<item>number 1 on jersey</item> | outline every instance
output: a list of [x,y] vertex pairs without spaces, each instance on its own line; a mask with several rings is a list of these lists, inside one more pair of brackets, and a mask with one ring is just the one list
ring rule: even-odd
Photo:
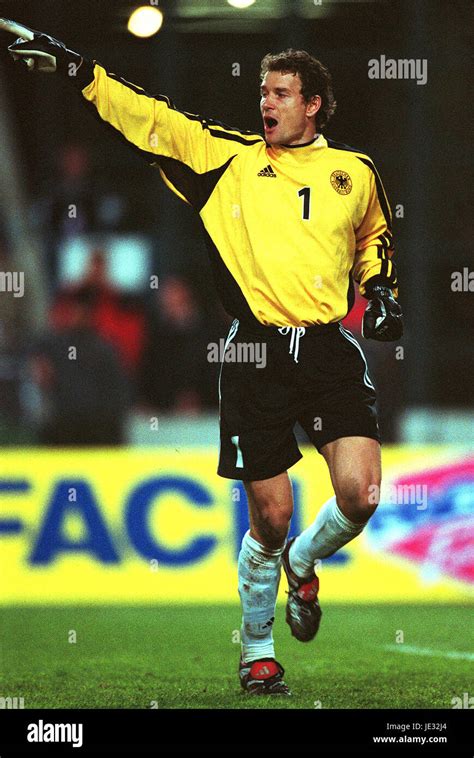
[[303,220],[309,220],[310,216],[310,191],[311,193],[310,187],[305,187],[298,191],[298,196],[303,198],[303,209],[302,216]]

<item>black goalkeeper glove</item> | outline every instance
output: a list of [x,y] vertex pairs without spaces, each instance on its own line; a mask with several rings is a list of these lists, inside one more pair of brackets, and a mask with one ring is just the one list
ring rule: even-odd
[[48,35],[31,29],[23,25],[11,20],[0,18],[0,29],[7,31],[19,37],[8,49],[14,60],[19,61],[30,70],[39,71],[45,73],[53,73],[57,71],[75,76],[83,61],[82,56],[66,48],[63,43]]
[[394,341],[400,339],[403,334],[403,321],[401,307],[395,299],[390,288],[379,284],[370,287],[368,293],[370,300],[365,311],[362,324],[362,334],[364,338],[382,341]]

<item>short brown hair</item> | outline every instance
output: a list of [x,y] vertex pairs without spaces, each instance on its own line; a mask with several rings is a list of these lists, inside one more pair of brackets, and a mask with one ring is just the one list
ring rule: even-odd
[[321,130],[326,125],[330,117],[334,114],[337,104],[333,94],[331,74],[325,65],[305,51],[301,50],[295,50],[291,48],[276,54],[268,54],[262,59],[260,77],[262,81],[268,71],[298,74],[301,81],[301,93],[305,101],[309,102],[313,96],[319,95],[322,101],[321,106],[316,115],[316,124]]

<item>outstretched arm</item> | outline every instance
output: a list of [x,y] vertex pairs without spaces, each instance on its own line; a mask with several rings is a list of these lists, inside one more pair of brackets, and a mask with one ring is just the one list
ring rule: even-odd
[[[213,171],[224,170],[239,152],[262,140],[261,135],[230,128],[216,121],[178,110],[168,97],[160,95],[152,96],[141,88],[109,72],[96,61],[91,61],[66,48],[64,44],[49,36],[4,19],[0,19],[0,28],[20,35],[20,39],[10,46],[9,50],[13,57],[24,61],[30,69],[49,73],[57,71],[66,76],[95,110],[100,119],[124,139],[150,163],[159,166],[165,176],[179,176],[179,189],[172,180],[167,182],[173,190],[185,200],[194,204],[195,196],[191,200],[182,190],[189,184],[195,186],[195,175],[201,177]],[[168,161],[176,161],[179,165],[171,165]]]

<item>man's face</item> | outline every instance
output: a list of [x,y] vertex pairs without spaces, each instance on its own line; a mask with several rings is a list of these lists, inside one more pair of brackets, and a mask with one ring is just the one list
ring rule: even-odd
[[307,104],[301,93],[301,80],[299,74],[272,71],[266,73],[261,85],[261,96],[260,107],[264,125],[265,140],[269,144],[283,144],[288,145],[309,142],[314,137],[316,130],[314,117],[321,104],[321,99],[318,95]]

